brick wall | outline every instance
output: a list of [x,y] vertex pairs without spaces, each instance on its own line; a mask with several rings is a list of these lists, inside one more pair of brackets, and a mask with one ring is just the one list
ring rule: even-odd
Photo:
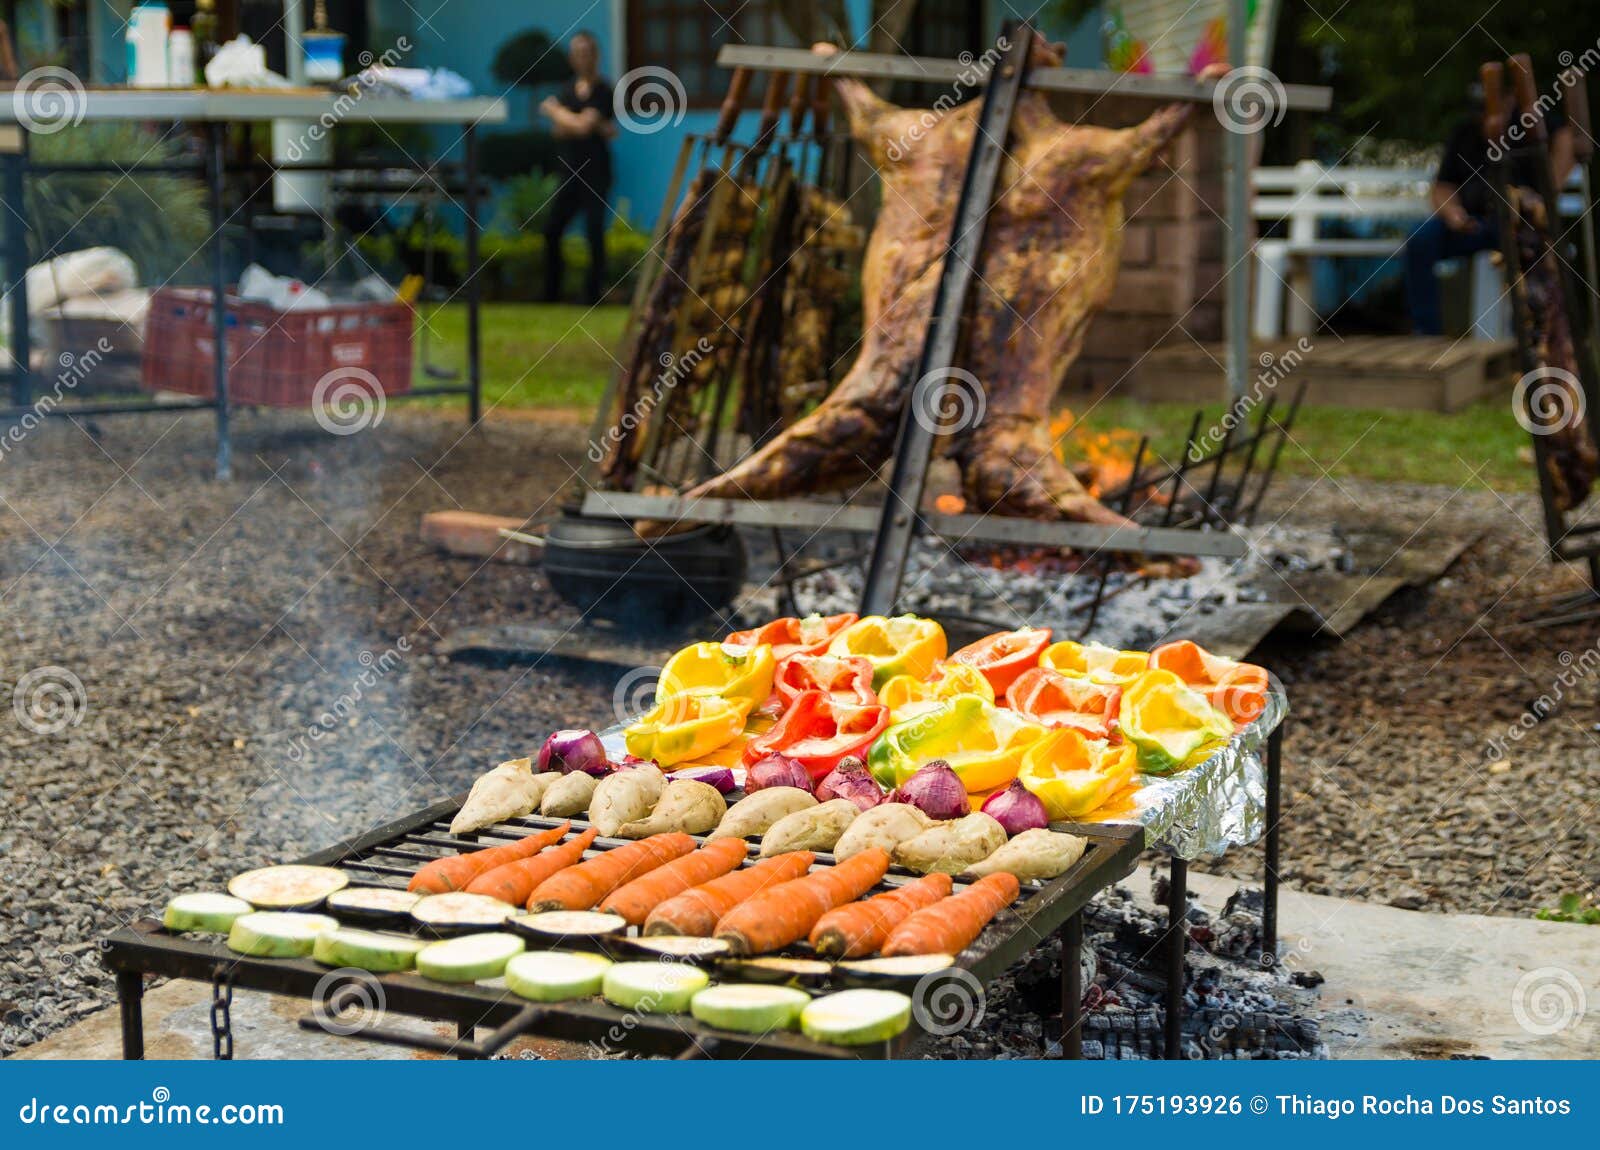
[[[1112,299],[1091,323],[1082,354],[1069,369],[1064,384],[1069,389],[1106,391],[1128,376],[1140,356],[1155,347],[1176,341],[1216,342],[1222,338],[1222,261],[1224,197],[1222,127],[1203,105],[1163,158],[1132,185],[1125,203],[1126,219],[1122,260]],[[1148,100],[1071,94],[1052,99],[1056,113],[1066,119],[1112,128],[1131,126],[1158,106]]]

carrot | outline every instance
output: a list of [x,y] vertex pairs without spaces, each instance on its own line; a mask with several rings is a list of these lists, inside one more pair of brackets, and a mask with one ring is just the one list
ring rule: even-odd
[[825,912],[857,899],[885,876],[891,861],[887,851],[873,846],[833,866],[771,888],[733,908],[716,924],[715,937],[727,942],[736,955],[768,953],[805,937]]
[[827,958],[862,958],[877,951],[894,928],[915,912],[931,905],[950,894],[953,882],[948,874],[933,873],[884,893],[828,911],[817,922],[810,933],[809,942],[818,954]]
[[774,856],[686,891],[659,904],[648,914],[643,931],[646,935],[679,935],[697,937],[710,937],[719,920],[736,906],[766,889],[804,875],[815,860],[814,853],[807,851],[797,851]]
[[728,873],[744,861],[749,847],[742,838],[717,839],[701,849],[668,863],[617,889],[601,901],[600,910],[623,916],[630,925],[642,925],[649,914],[657,905],[678,894]]
[[433,860],[419,869],[409,882],[407,889],[414,892],[441,893],[464,890],[476,878],[497,867],[534,855],[546,846],[559,842],[570,829],[570,822],[565,822],[558,827],[528,835],[514,842]]
[[546,879],[565,868],[579,863],[598,833],[594,828],[589,828],[573,839],[547,849],[534,856],[503,865],[481,875],[466,887],[469,893],[485,894],[515,906],[522,906],[534,890]]
[[532,911],[563,909],[582,910],[591,908],[616,889],[638,877],[694,850],[696,842],[688,835],[679,831],[659,834],[606,851],[584,862],[561,871],[544,880],[530,895],[526,905]]
[[913,913],[890,932],[881,949],[883,956],[937,954],[958,954],[976,939],[990,920],[1019,896],[1019,882],[1009,873],[999,872],[984,877],[963,891]]

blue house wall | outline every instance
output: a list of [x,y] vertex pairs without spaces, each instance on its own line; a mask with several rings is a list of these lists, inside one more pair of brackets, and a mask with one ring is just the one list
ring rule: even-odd
[[[534,4],[468,0],[434,0],[420,7],[404,0],[369,0],[375,49],[404,34],[414,46],[404,63],[451,68],[466,77],[479,92],[503,94],[510,114],[507,130],[536,126],[538,94],[522,88],[503,93],[490,68],[496,51],[507,38],[536,26],[561,46],[578,29],[588,29],[601,40],[603,73],[613,80],[626,71],[625,0],[539,0]],[[651,134],[625,132],[614,142],[615,178],[612,206],[639,228],[651,227],[665,194],[683,134],[709,131],[715,123],[716,110],[688,110],[681,122]],[[1068,62],[1076,66],[1097,66],[1100,60],[1098,21],[1092,17],[1071,28],[1052,23],[1031,4],[1017,0],[989,0],[986,26],[994,33],[1007,16],[1029,16],[1041,23],[1044,34],[1068,42]],[[870,22],[870,0],[845,0],[852,28],[865,29]],[[756,116],[743,116],[736,134],[746,139],[754,132]]]

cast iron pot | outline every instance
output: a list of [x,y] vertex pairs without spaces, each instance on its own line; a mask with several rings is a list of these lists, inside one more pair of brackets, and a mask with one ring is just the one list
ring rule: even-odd
[[676,625],[697,620],[732,603],[745,583],[746,555],[739,534],[729,525],[703,525],[651,540],[641,540],[627,521],[566,513],[546,530],[543,566],[552,588],[575,607],[602,618],[644,625]]

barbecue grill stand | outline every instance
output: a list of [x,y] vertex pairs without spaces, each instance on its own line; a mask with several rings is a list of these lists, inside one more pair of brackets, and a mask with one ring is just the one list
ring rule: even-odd
[[[787,1032],[755,1037],[714,1031],[684,1017],[639,1015],[590,1001],[534,1006],[502,989],[433,983],[412,974],[374,976],[386,1013],[456,1022],[456,1039],[380,1026],[364,1028],[350,1037],[463,1058],[489,1058],[520,1035],[538,1034],[561,1040],[597,1043],[616,1042],[617,1027],[624,1026],[628,1051],[684,1058],[891,1058],[903,1055],[918,1034],[916,1027],[893,1041],[869,1048],[828,1048]],[[1059,828],[1091,839],[1084,857],[1059,879],[1025,886],[1023,899],[962,954],[963,966],[986,985],[1054,932],[1061,940],[1061,1048],[1064,1059],[1081,1059],[1084,985],[1082,980],[1083,910],[1097,894],[1129,875],[1144,847],[1144,829],[1132,824],[1059,824]],[[108,937],[103,962],[115,973],[124,1059],[143,1058],[143,980],[146,975],[208,981],[213,987],[211,1018],[215,1058],[233,1057],[230,1005],[234,986],[310,999],[329,994],[325,968],[307,959],[261,959],[236,955],[218,941],[200,941],[166,932],[157,921],[145,918]],[[398,885],[439,848],[460,849],[480,837],[514,838],[502,828],[465,836],[450,836],[447,826],[466,796],[458,796],[298,861],[306,865],[345,867],[379,885]],[[1173,855],[1169,881],[1164,1046],[1168,1058],[1182,1057],[1188,862]],[[1270,968],[1277,961],[1282,722],[1267,739],[1264,904],[1261,962]],[[496,824],[523,834],[556,825],[561,821],[533,815]],[[330,1005],[324,999],[300,1027],[324,1031]],[[601,839],[595,849],[611,849],[623,841]],[[474,1039],[478,1027],[493,1028],[480,1042]]]

